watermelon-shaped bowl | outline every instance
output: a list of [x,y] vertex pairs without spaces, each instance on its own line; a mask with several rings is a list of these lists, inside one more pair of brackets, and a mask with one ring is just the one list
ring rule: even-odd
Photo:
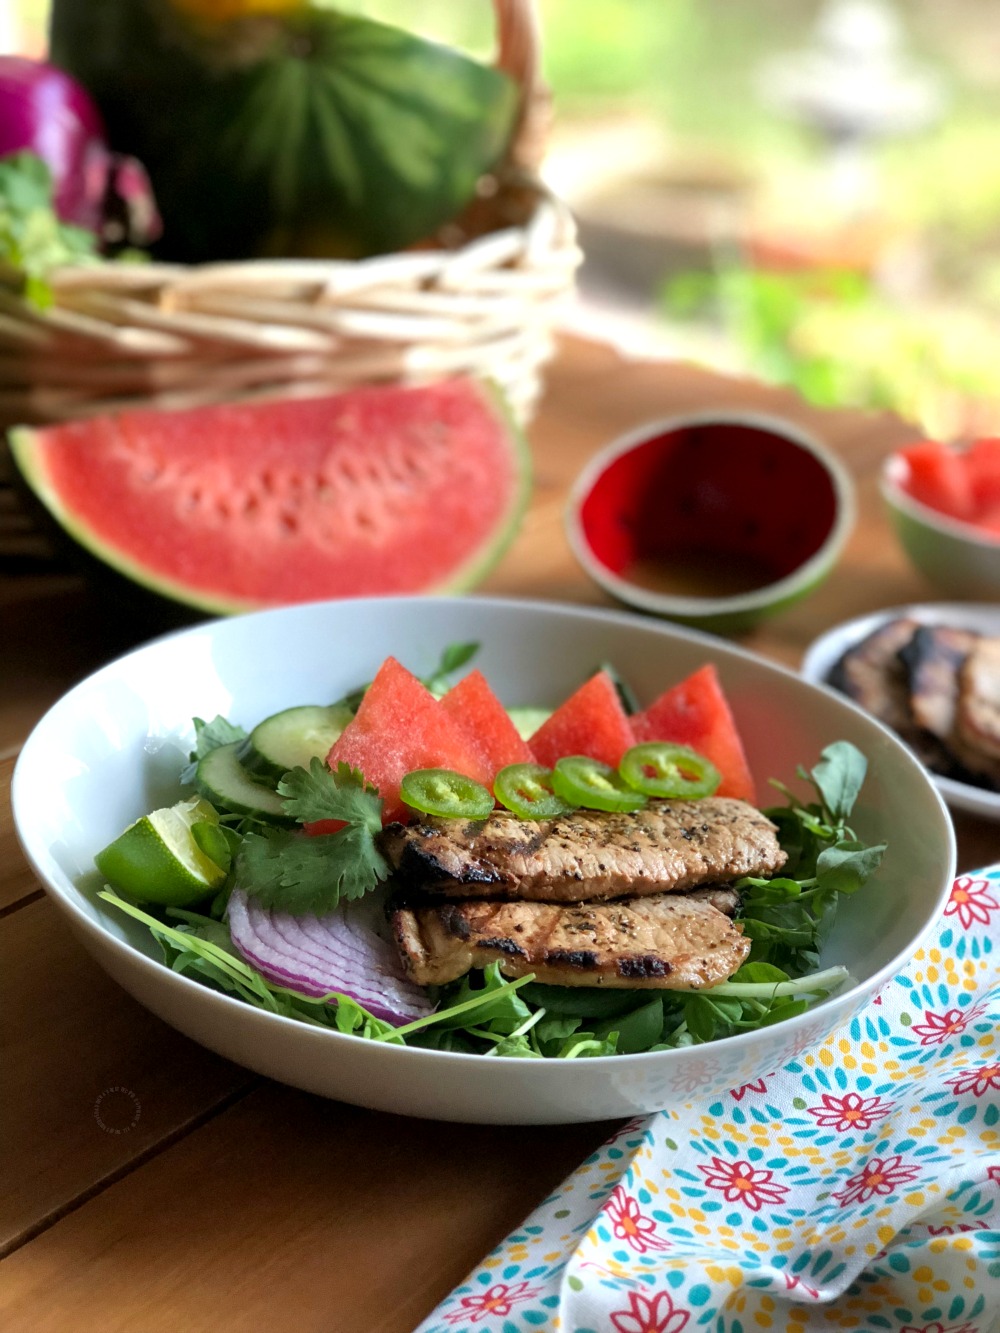
[[[201,1044],[260,1073],[321,1095],[386,1111],[449,1120],[495,1123],[556,1123],[607,1119],[655,1111],[699,1088],[706,1094],[753,1081],[848,1022],[905,963],[943,908],[956,865],[954,839],[945,807],[925,770],[892,734],[842,697],[718,639],[621,612],[498,599],[404,597],[314,603],[212,621],[158,639],[109,664],[73,688],[41,720],[21,751],[11,787],[15,825],[28,861],[77,936],[110,975],[153,1012]],[[555,706],[599,663],[612,662],[643,701],[711,662],[729,699],[758,791],[775,775],[797,786],[795,772],[836,739],[851,741],[868,756],[868,777],[852,822],[863,840],[889,843],[883,866],[862,893],[845,899],[819,965],[842,964],[851,978],[828,999],[785,1021],[700,1046],[584,1059],[527,1060],[389,1045],[261,1010],[166,967],[149,931],[96,896],[102,885],[92,858],[136,818],[180,799],[179,774],[193,740],[192,718],[223,714],[244,728],[293,705],[334,700],[372,677],[390,654],[419,673],[433,667],[446,644],[478,642],[477,663],[505,706]]]
[[777,417],[754,413],[705,411],[643,424],[597,453],[575,481],[566,512],[567,535],[576,557],[590,576],[618,600],[647,612],[718,633],[738,633],[781,611],[816,589],[831,571],[851,531],[855,512],[853,482],[835,455],[797,425]]

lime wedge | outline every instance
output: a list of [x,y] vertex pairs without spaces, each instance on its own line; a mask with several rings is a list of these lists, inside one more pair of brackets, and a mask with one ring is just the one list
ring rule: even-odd
[[113,887],[125,892],[138,901],[171,906],[185,906],[222,887],[227,873],[200,850],[191,827],[200,820],[218,824],[218,814],[212,805],[198,796],[141,817],[94,857],[97,868]]

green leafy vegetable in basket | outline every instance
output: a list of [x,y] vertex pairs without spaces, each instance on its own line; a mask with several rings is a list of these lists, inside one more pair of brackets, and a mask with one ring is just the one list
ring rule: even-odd
[[211,25],[192,17],[190,4],[166,0],[120,0],[114,5],[81,5],[78,0],[55,0],[52,25],[52,58],[86,85],[101,107],[112,148],[138,155],[150,172],[165,226],[161,255],[185,262],[281,255],[354,257],[400,250],[428,236],[459,213],[476,194],[477,182],[503,157],[516,117],[518,93],[508,76],[461,53],[386,24],[306,5],[285,12],[248,14]]
[[60,221],[54,209],[52,177],[48,167],[36,154],[21,151],[0,160],[0,285],[8,280],[35,306],[43,309],[52,303],[52,293],[46,277],[52,268],[61,264],[85,262],[96,256],[97,240],[92,232]]

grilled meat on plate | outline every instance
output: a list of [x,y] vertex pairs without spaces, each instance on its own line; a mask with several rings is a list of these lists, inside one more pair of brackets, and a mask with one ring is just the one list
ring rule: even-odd
[[392,915],[392,929],[409,976],[419,985],[441,985],[497,961],[502,972],[515,978],[532,972],[540,983],[565,986],[603,986],[615,988],[682,989],[706,987],[727,980],[748,956],[751,944],[719,906],[735,910],[739,897],[733,890],[705,890],[692,893],[661,893],[624,901],[573,904],[473,901],[399,908]]
[[745,875],[771,875],[784,865],[786,857],[777,840],[775,826],[753,806],[732,798],[709,798],[693,801],[653,801],[637,812],[610,813],[580,809],[558,818],[534,821],[496,810],[487,820],[474,822],[424,817],[412,825],[389,825],[382,835],[382,849],[396,872],[397,884],[440,896],[566,902],[682,891],[704,885],[724,883]]

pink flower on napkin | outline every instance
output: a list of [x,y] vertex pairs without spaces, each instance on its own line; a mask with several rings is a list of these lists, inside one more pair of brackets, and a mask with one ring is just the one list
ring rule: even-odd
[[959,1325],[952,1325],[944,1326],[939,1320],[922,1326],[905,1325],[900,1329],[898,1333],[978,1333],[978,1326],[965,1322]]
[[706,1187],[721,1191],[728,1202],[742,1203],[754,1211],[759,1211],[765,1203],[780,1203],[789,1191],[789,1187],[778,1183],[773,1183],[774,1172],[770,1169],[756,1168],[748,1161],[727,1162],[717,1157],[713,1157],[711,1166],[698,1165],[697,1169],[704,1175]]
[[992,1064],[964,1070],[944,1080],[957,1095],[971,1093],[978,1098],[992,1090],[1000,1090],[1000,1063]]
[[531,1298],[539,1294],[537,1289],[530,1289],[527,1280],[512,1286],[504,1283],[496,1283],[483,1293],[463,1297],[460,1302],[460,1308],[445,1316],[448,1322],[454,1324],[465,1321],[476,1323],[494,1314],[502,1316],[508,1315],[516,1302]]
[[924,1013],[925,1022],[921,1024],[914,1024],[910,1030],[921,1038],[921,1045],[926,1046],[940,1043],[955,1035],[965,1031],[971,1012],[956,1008],[949,1010],[942,1014],[937,1014],[929,1010]]
[[891,1195],[898,1186],[911,1182],[919,1175],[920,1167],[903,1165],[901,1154],[895,1154],[884,1158],[874,1157],[868,1162],[860,1173],[848,1179],[844,1190],[833,1193],[833,1198],[838,1199],[842,1205],[865,1202],[876,1195]]
[[747,1083],[730,1090],[730,1095],[737,1101],[741,1101],[745,1094],[749,1092],[765,1093],[767,1089],[763,1077],[762,1077],[753,1082]]
[[967,876],[960,876],[954,882],[949,900],[944,910],[944,916],[958,915],[962,926],[966,931],[975,923],[988,925],[991,911],[1000,910],[1000,902],[989,893],[990,881],[983,879],[973,879]]
[[840,1098],[825,1093],[822,1097],[822,1106],[808,1107],[808,1114],[814,1116],[818,1126],[834,1128],[841,1132],[853,1130],[867,1130],[876,1121],[890,1114],[894,1104],[890,1102],[885,1102],[878,1096],[863,1099],[857,1092],[850,1092]]
[[658,1237],[653,1219],[641,1213],[637,1201],[625,1192],[621,1185],[614,1188],[604,1206],[616,1238],[626,1241],[630,1248],[640,1254],[650,1249],[668,1248],[668,1242]]
[[629,1309],[610,1313],[610,1321],[617,1333],[681,1333],[690,1319],[690,1312],[674,1306],[670,1293],[663,1291],[650,1299],[637,1292],[629,1292]]

